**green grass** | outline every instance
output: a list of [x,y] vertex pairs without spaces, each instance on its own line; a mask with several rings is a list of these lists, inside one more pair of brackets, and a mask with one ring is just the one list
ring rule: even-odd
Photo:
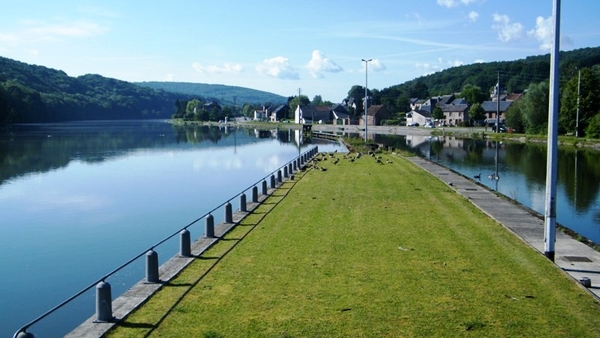
[[583,337],[600,336],[600,311],[598,302],[545,258],[485,215],[445,185],[403,158],[383,154],[383,163],[389,158],[394,163],[381,165],[366,156],[352,163],[342,158],[337,166],[329,160],[318,163],[328,171],[311,170],[286,183],[253,214],[202,257],[196,260],[174,280],[113,330],[109,337],[366,337],[474,336],[479,337]]

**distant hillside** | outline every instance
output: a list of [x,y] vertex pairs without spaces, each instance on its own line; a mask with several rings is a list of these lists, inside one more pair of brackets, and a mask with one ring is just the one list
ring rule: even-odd
[[[398,112],[406,112],[410,110],[408,103],[410,98],[426,99],[430,97],[461,92],[466,85],[474,85],[480,87],[484,93],[488,93],[497,83],[499,73],[501,87],[509,92],[517,92],[525,90],[532,84],[536,84],[549,79],[550,55],[546,54],[513,61],[494,62],[470,64],[451,68],[379,90],[374,90],[372,94],[375,104],[384,104],[389,111]],[[600,47],[586,48],[560,53],[560,77],[561,85],[577,75],[577,69],[587,68],[600,70]],[[355,92],[354,99],[360,102],[364,96],[364,89],[359,86]]]
[[6,58],[0,57],[0,125],[10,123],[52,122],[75,120],[130,119],[170,118],[174,111],[176,99],[190,99],[191,96],[154,90],[127,82],[90,74],[72,78],[62,71],[24,63]]
[[[531,83],[537,83],[549,79],[550,59],[550,54],[531,56],[524,59],[511,61],[480,63],[454,67],[409,81],[399,86],[412,86],[419,82],[426,85],[431,95],[439,95],[460,92],[465,85],[472,84],[486,90],[493,87],[497,82],[498,72],[500,72],[501,85],[510,92],[521,91],[527,88]],[[586,48],[560,53],[560,69],[561,81],[575,75],[578,68],[593,68],[600,65],[600,47]]]
[[177,82],[140,82],[139,85],[157,90],[162,90],[173,93],[181,93],[203,98],[206,101],[216,101],[223,105],[234,105],[234,100],[238,105],[243,104],[263,104],[267,103],[278,104],[282,104],[287,102],[287,97],[263,91],[242,87],[212,84]]

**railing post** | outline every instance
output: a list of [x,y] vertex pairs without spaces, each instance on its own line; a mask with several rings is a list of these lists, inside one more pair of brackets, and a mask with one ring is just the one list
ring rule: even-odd
[[288,172],[291,174],[293,172],[293,168],[292,163],[288,163]]
[[214,238],[214,217],[210,214],[206,216],[205,235],[208,238]]
[[246,212],[247,210],[247,204],[246,197],[245,193],[244,193],[240,195],[240,211],[242,212]]
[[255,185],[252,189],[252,202],[254,203],[258,203],[258,187],[256,186]]
[[225,223],[233,223],[232,220],[232,207],[231,203],[227,202],[225,205]]
[[146,281],[149,283],[159,283],[159,272],[158,255],[155,251],[151,249],[146,254]]
[[296,158],[293,162],[293,171],[297,171],[298,169],[297,163],[298,161]]
[[262,183],[262,195],[267,195],[268,193],[267,183],[266,180],[263,180]]
[[101,322],[111,322],[114,318],[112,314],[112,304],[111,287],[109,283],[103,281],[96,284],[96,321]]
[[282,170],[280,170],[282,169],[278,170],[277,175],[277,182],[280,183],[282,182]]
[[191,255],[191,238],[189,230],[185,229],[183,229],[180,233],[180,255],[184,257],[190,257]]
[[273,175],[271,175],[270,179],[271,183],[270,185],[272,189],[275,189],[276,187],[275,176]]
[[283,176],[284,178],[288,178],[288,167],[286,166],[284,166],[283,172]]

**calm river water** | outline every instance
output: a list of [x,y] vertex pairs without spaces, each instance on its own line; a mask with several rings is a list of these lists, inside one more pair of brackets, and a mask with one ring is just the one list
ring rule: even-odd
[[[0,254],[0,337],[11,337],[16,330],[145,250],[253,185],[312,146],[298,146],[297,135],[287,130],[267,131],[220,129],[216,127],[175,126],[163,121],[112,121],[16,126],[0,132]],[[95,313],[94,288],[74,302],[31,327],[29,331],[40,337],[60,337]],[[115,298],[145,276],[144,259],[108,279]],[[179,245],[178,237],[157,249],[160,264],[177,253]],[[193,239],[202,235],[203,222],[190,230]],[[342,147],[334,144],[319,144],[319,150],[331,151]],[[223,219],[222,207],[213,214],[217,223]],[[240,207],[236,198],[232,203],[234,210]]]

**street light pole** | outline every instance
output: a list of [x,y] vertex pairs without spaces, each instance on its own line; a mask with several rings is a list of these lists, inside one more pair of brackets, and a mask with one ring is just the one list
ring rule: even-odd
[[365,134],[364,138],[365,140],[365,145],[367,142],[367,136],[368,116],[368,66],[368,62],[372,62],[372,59],[361,59],[365,64],[365,95],[364,100],[365,120]]

